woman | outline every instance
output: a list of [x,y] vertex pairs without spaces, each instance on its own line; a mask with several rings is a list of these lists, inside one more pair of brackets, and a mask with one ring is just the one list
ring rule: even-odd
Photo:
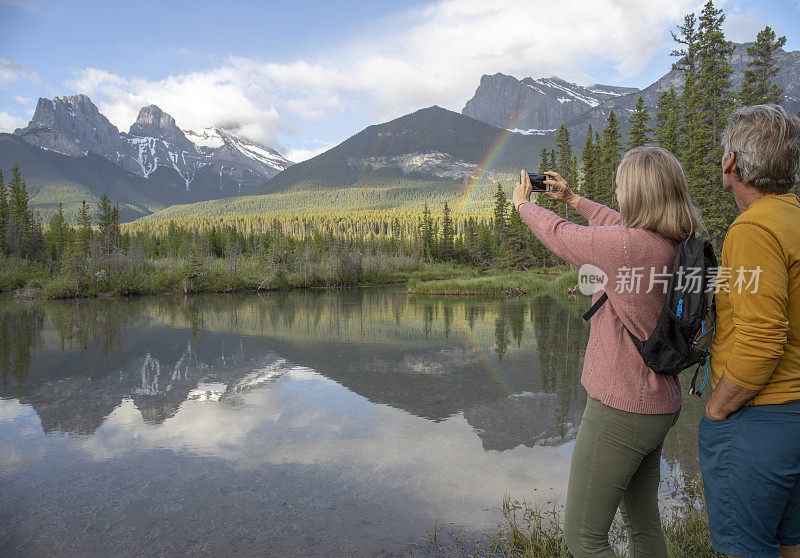
[[608,278],[605,289],[609,299],[592,318],[581,382],[589,395],[573,451],[565,514],[565,539],[573,557],[615,557],[607,536],[616,511],[619,507],[628,530],[631,558],[668,556],[661,527],[657,496],[660,479],[660,459],[664,439],[679,415],[682,399],[678,378],[654,373],[644,363],[627,331],[644,340],[653,332],[666,297],[665,287],[674,263],[677,242],[702,227],[700,214],[690,199],[683,169],[672,154],[659,147],[639,147],[627,152],[618,168],[616,194],[621,213],[574,194],[560,174],[548,171],[546,183],[556,189],[543,195],[567,203],[588,220],[589,226],[578,226],[529,201],[532,186],[525,170],[512,196],[516,208],[535,235],[553,252],[575,266],[591,264],[602,270]]

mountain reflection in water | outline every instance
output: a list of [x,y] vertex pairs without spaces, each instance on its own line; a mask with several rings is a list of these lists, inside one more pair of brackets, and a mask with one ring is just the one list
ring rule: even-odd
[[[410,296],[398,289],[354,289],[340,292],[306,292],[50,302],[0,300],[0,554],[36,555],[51,552],[116,554],[204,554],[333,555],[346,548],[353,555],[404,555],[436,521],[470,532],[491,528],[499,519],[497,509],[504,495],[546,501],[564,497],[571,448],[586,397],[578,381],[589,328],[580,317],[585,302],[554,298],[524,298],[508,300],[452,299]],[[692,403],[668,441],[663,468],[671,474],[695,470],[696,403]]]

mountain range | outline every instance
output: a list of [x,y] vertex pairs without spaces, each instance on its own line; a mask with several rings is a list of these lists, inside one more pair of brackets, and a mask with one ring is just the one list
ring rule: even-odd
[[[7,170],[15,161],[21,164],[35,206],[46,214],[56,209],[58,200],[64,203],[68,216],[73,216],[82,200],[93,201],[105,191],[122,205],[121,217],[134,218],[173,204],[215,199],[248,193],[293,164],[277,151],[240,137],[226,129],[181,130],[171,116],[154,105],[143,107],[127,133],[121,132],[104,116],[85,94],[51,99],[40,98],[32,119],[26,127],[15,130],[14,135],[0,134],[0,165]],[[98,158],[105,159],[109,164],[101,163]]]
[[[462,114],[504,129],[535,134],[551,133],[564,122],[570,132],[573,147],[582,149],[589,124],[596,131],[601,131],[611,110],[615,111],[623,132],[628,130],[627,116],[633,111],[640,95],[654,118],[659,96],[662,92],[674,88],[679,94],[683,89],[684,82],[682,72],[671,70],[645,89],[618,87],[597,84],[586,88],[554,77],[535,79],[529,77],[521,79],[499,73],[482,77],[475,93],[462,110]],[[776,52],[775,60],[780,69],[773,81],[784,89],[785,101],[781,104],[789,111],[796,114],[800,109],[800,51],[785,52],[781,49]],[[753,59],[746,52],[751,43],[736,44],[730,63],[734,72],[731,78],[733,91],[740,91],[747,63]]]
[[[504,74],[484,75],[460,114],[434,105],[381,124],[370,126],[328,151],[295,165],[273,150],[221,128],[181,130],[173,118],[154,105],[143,107],[128,132],[120,132],[85,95],[39,99],[32,122],[12,134],[0,134],[0,168],[7,170],[16,161],[22,166],[34,207],[46,218],[63,202],[68,217],[74,217],[83,199],[93,204],[105,190],[120,203],[122,220],[130,220],[149,215],[156,219],[182,216],[409,208],[467,194],[485,201],[468,209],[485,210],[495,183],[509,181],[520,168],[538,168],[540,149],[553,147],[554,132],[563,122],[570,131],[574,152],[580,153],[590,123],[595,131],[601,131],[611,110],[616,111],[622,132],[629,128],[627,120],[640,94],[654,117],[659,94],[671,87],[680,92],[683,86],[682,75],[673,69],[644,89],[597,84],[586,87],[555,77],[518,79]],[[800,51],[778,51],[776,59],[780,69],[774,81],[785,90],[784,107],[793,112],[800,110]],[[733,90],[739,90],[748,61],[747,44],[737,44],[731,59]],[[317,206],[309,207],[307,192],[327,192],[314,198]]]

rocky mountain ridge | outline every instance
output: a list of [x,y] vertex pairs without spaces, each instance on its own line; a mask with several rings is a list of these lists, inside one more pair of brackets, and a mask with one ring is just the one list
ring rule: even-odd
[[211,128],[200,133],[180,130],[174,118],[155,105],[144,107],[127,133],[121,132],[104,116],[85,94],[50,99],[40,98],[33,117],[27,127],[18,129],[13,133],[30,144],[73,157],[84,157],[91,153],[99,155],[127,170],[144,178],[157,177],[159,181],[185,192],[186,201],[199,201],[247,193],[292,164],[278,152],[240,137],[231,131],[220,128]]
[[[529,77],[521,79],[502,74],[484,75],[472,98],[467,102],[461,112],[480,121],[517,132],[531,134],[550,134],[563,123],[569,128],[573,145],[582,147],[589,124],[596,132],[603,129],[610,111],[614,109],[623,130],[628,128],[627,116],[633,111],[640,94],[654,117],[659,95],[672,87],[678,92],[682,91],[684,82],[682,74],[672,69],[651,85],[643,89],[596,85],[585,87],[555,77],[535,79]],[[794,114],[800,110],[800,51],[778,50],[775,60],[780,69],[773,81],[784,89],[785,101],[781,104]],[[730,61],[734,72],[731,78],[733,92],[740,90],[747,64],[752,58],[747,53],[747,47],[754,43],[737,43]]]

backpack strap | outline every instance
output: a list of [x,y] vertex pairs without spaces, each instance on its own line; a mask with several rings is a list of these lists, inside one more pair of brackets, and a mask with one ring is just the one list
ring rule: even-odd
[[583,316],[583,319],[588,322],[600,308],[608,299],[608,295],[605,291],[601,296]]

